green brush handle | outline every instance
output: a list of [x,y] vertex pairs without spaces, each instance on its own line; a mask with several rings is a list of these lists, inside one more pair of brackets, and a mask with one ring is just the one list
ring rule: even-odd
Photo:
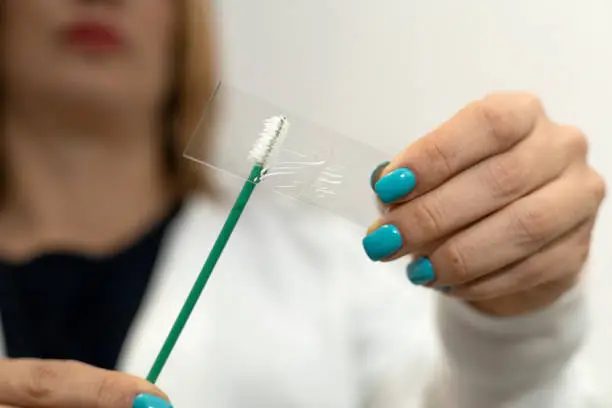
[[248,181],[244,185],[229,214],[206,260],[165,341],[154,363],[147,376],[147,380],[152,383],[156,382],[192,312],[212,273],[214,268],[218,261],[254,190],[256,185],[260,180],[263,169],[261,166],[257,165],[252,168]]

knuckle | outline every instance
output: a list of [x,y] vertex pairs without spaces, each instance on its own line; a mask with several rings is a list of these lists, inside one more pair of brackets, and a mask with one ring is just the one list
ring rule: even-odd
[[591,175],[590,180],[589,187],[597,201],[597,202],[601,202],[605,198],[607,193],[607,189],[605,181],[598,173],[591,169]]
[[449,282],[444,282],[451,284],[461,284],[470,281],[471,279],[470,271],[465,258],[464,252],[459,244],[455,241],[451,240],[438,249],[438,257],[443,260],[445,272],[449,277]]
[[23,391],[28,399],[42,403],[50,398],[53,394],[59,380],[60,380],[65,363],[59,362],[50,363],[39,361],[33,361],[29,367],[27,375],[27,381],[24,382],[24,387]]
[[414,244],[424,244],[433,240],[441,236],[443,232],[443,228],[441,224],[441,215],[433,201],[434,200],[418,200],[418,199],[412,203],[412,218],[411,225],[413,226],[411,236],[420,241],[420,242]]
[[515,143],[516,139],[511,121],[509,120],[507,110],[487,98],[486,99],[476,103],[474,107],[476,114],[485,127],[488,135],[503,149],[507,149]]
[[431,139],[431,143],[429,143],[425,146],[424,153],[426,159],[430,164],[432,168],[439,169],[440,172],[443,173],[445,178],[450,177],[454,172],[454,167],[452,163],[452,159],[450,155],[445,152],[436,141],[432,140]]
[[524,107],[530,112],[538,116],[542,116],[545,110],[544,105],[541,99],[537,95],[530,93],[525,93],[517,95],[521,99],[524,104]]
[[586,136],[581,129],[573,126],[563,126],[560,132],[563,136],[566,144],[566,148],[572,153],[580,157],[585,157],[588,153],[588,140]]
[[460,297],[465,300],[475,301],[478,300],[483,300],[492,297],[492,291],[489,284],[484,283],[477,283],[473,284],[467,285],[460,289]]
[[[484,99],[474,104],[474,109],[476,114],[488,130],[490,137],[495,140],[501,149],[506,149],[513,145],[531,131],[535,123],[535,118],[543,116],[544,112],[543,104],[539,98],[532,94],[517,94],[495,93],[486,96]],[[530,121],[525,119],[530,117]]]
[[547,241],[550,233],[551,225],[551,217],[546,208],[540,207],[532,207],[519,212],[515,212],[514,217],[514,228],[518,236],[519,243],[524,245],[530,248],[534,246],[539,246]]
[[525,181],[527,177],[528,166],[522,165],[516,153],[511,154],[506,154],[489,160],[485,166],[486,170],[486,176],[485,185],[491,189],[492,193],[495,198],[503,198],[516,197],[522,195],[526,185]]
[[520,109],[522,111],[527,112],[534,116],[544,116],[545,111],[543,101],[536,94],[527,92],[518,92],[514,93],[503,93],[491,94],[487,97],[493,100],[496,99],[507,101],[506,103],[516,109]]
[[526,262],[522,264],[520,269],[516,268],[512,269],[511,277],[512,281],[511,286],[518,290],[522,290],[529,289],[541,283],[546,281],[546,275],[549,270],[542,267],[541,263],[539,263],[537,257],[530,257]]

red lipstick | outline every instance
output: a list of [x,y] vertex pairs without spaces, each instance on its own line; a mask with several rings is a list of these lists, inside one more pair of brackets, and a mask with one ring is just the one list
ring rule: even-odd
[[74,46],[87,49],[105,51],[109,51],[119,49],[123,44],[123,39],[117,29],[110,25],[98,22],[91,21],[75,23],[69,26],[64,32],[64,36],[67,42]]

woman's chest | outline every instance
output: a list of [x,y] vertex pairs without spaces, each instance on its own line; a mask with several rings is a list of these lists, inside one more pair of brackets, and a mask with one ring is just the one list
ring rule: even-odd
[[[334,280],[329,274],[317,276],[316,268],[290,254],[287,262],[277,259],[272,264],[255,257],[245,258],[229,251],[217,268],[192,314],[157,383],[173,400],[175,406],[229,408],[246,406],[259,407],[355,407],[355,374],[346,315],[346,305],[338,298]],[[197,270],[186,263],[161,262],[159,280],[152,288],[124,349],[122,369],[137,375],[145,376],[161,346],[195,278]]]

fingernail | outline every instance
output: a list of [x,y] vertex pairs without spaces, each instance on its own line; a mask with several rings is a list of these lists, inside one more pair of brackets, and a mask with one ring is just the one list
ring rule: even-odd
[[389,161],[385,161],[377,166],[371,174],[370,180],[370,184],[373,190],[375,189],[375,185],[378,180],[380,172],[387,166],[391,163]]
[[378,196],[383,203],[388,204],[393,202],[405,196],[413,190],[416,184],[416,178],[414,174],[411,170],[404,168],[400,168],[389,173],[376,182],[374,188]]
[[133,408],[172,408],[172,405],[170,403],[159,397],[151,394],[139,394],[135,399],[133,404]]
[[390,256],[402,247],[402,238],[398,229],[392,225],[382,225],[382,226],[369,233],[363,240],[363,246],[368,257],[374,261],[378,261]]
[[426,257],[422,257],[417,259],[408,265],[407,272],[408,277],[411,282],[416,285],[424,285],[431,282],[435,280],[435,273],[432,265],[430,261]]

